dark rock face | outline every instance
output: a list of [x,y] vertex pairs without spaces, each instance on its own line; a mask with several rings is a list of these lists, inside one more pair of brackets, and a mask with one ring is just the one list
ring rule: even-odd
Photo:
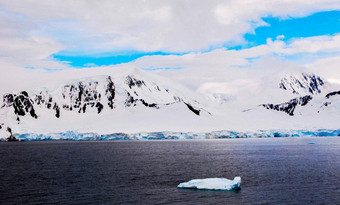
[[[153,86],[155,86],[154,89],[150,89],[143,80],[139,80],[135,78],[132,76],[127,76],[125,83],[129,86],[130,89],[132,89],[135,87],[137,88],[141,88],[144,86],[146,89],[147,90],[151,92],[160,92],[161,90],[158,85],[154,84]],[[127,97],[125,102],[125,106],[127,107],[136,106],[138,101],[140,101],[143,105],[147,107],[154,108],[158,109],[159,107],[157,103],[152,103],[148,102],[143,99],[138,99],[133,97],[130,93],[131,92],[127,92]],[[133,90],[133,94],[138,97],[139,96],[135,89]],[[153,90],[155,91],[152,91]]]
[[3,103],[4,103],[2,107],[9,107],[13,105],[14,101],[14,94],[5,94],[3,97]]
[[332,103],[330,102],[326,102],[322,105],[325,107],[326,107]]
[[132,97],[131,95],[128,91],[127,93],[127,97],[125,103],[124,103],[126,107],[136,106],[136,102],[139,100],[135,99],[134,99],[133,95]]
[[60,116],[60,110],[59,105],[55,102],[54,102],[52,97],[51,96],[46,90],[45,92],[41,92],[37,95],[36,95],[34,99],[35,103],[39,106],[44,106],[48,109],[52,109],[56,111],[55,115],[58,119]]
[[159,109],[159,106],[155,103],[148,103],[143,99],[136,99],[132,96],[131,95],[128,91],[127,93],[128,98],[127,96],[125,103],[125,106],[128,107],[136,106],[138,101],[140,101],[143,105],[147,107]]
[[[107,95],[108,103],[109,107],[112,109],[114,108],[113,104],[115,103],[113,102],[115,97],[115,87],[113,82],[112,81],[110,75],[107,79],[107,84],[105,92],[106,97]],[[100,112],[99,110],[98,113]]]
[[99,102],[97,102],[96,107],[98,111],[98,114],[101,112],[104,106]]
[[56,112],[55,116],[58,118],[60,117],[60,109],[57,103],[55,103],[53,107],[53,110],[57,111]]
[[[9,127],[4,124],[6,123],[0,123],[0,130],[3,130],[6,134],[4,135],[9,136],[5,138],[5,141],[19,141],[19,139],[14,136],[12,132],[12,129]],[[1,139],[0,139],[1,142],[3,140]]]
[[78,84],[74,85],[66,85],[64,86],[62,95],[64,100],[68,101],[67,102],[66,104],[63,104],[63,108],[69,111],[78,109],[78,113],[85,113],[86,111],[87,106],[93,107],[99,102],[101,98],[101,94],[97,91],[98,82],[86,82],[80,81]]
[[[131,90],[131,94],[128,90],[127,93],[127,97],[125,101],[125,106],[127,107],[136,106],[137,102],[141,102],[143,105],[147,107],[159,109],[160,105],[156,103],[152,102],[149,102],[144,99],[142,99],[138,94],[140,89],[143,92],[150,92],[150,95],[161,93],[164,95],[164,92],[168,94],[170,94],[169,90],[161,87],[154,83],[146,83],[145,81],[141,80],[138,79],[133,76],[127,76],[125,83],[126,83]],[[163,104],[166,105],[170,105],[176,103],[184,103],[188,108],[192,112],[197,115],[200,115],[201,110],[196,108],[189,103],[186,103],[183,99],[175,95],[171,97],[175,100],[168,103]],[[199,104],[198,102],[195,103]]]
[[142,99],[140,99],[140,100],[144,106],[153,108],[157,108],[158,109],[159,108],[157,104],[156,103],[152,103],[150,104],[146,102]]
[[3,101],[4,105],[1,107],[12,107],[14,108],[14,112],[17,116],[17,120],[20,121],[19,115],[20,116],[24,116],[29,113],[33,118],[37,118],[33,104],[34,104],[34,101],[29,97],[27,92],[25,91],[20,92],[22,93],[16,94],[7,94],[3,96]]
[[34,100],[37,105],[45,105],[46,107],[46,108],[50,109],[52,107],[53,101],[52,97],[47,93],[49,92],[40,92],[40,94],[36,95]]
[[[162,105],[166,106],[178,103],[184,103],[194,114],[199,115],[203,109],[198,109],[199,103],[195,101],[191,102],[172,94],[169,90],[162,87],[151,81],[146,81],[136,78],[133,74],[125,77],[124,85],[116,85],[110,76],[103,78],[101,82],[95,81],[81,81],[71,84],[62,85],[61,92],[52,91],[53,96],[47,90],[43,90],[37,94],[29,96],[28,92],[24,91],[18,94],[12,94],[10,93],[3,96],[3,107],[13,107],[18,122],[21,121],[19,117],[28,114],[34,118],[38,118],[36,112],[38,108],[39,112],[42,108],[52,110],[55,112],[54,116],[59,119],[65,111],[71,111],[81,113],[90,112],[94,110],[99,114],[108,106],[108,108],[115,109],[116,107],[115,103],[123,101],[123,106],[126,107],[143,106],[155,109],[159,109]],[[119,88],[119,92],[117,92],[117,88]],[[117,96],[120,98],[117,100]]]
[[294,93],[298,95],[300,90],[303,90],[311,94],[316,94],[321,93],[321,87],[325,84],[324,80],[320,77],[313,74],[302,73],[302,76],[297,76],[299,77],[293,76],[294,75],[284,77],[280,82],[279,85],[280,88],[286,90],[290,90]]
[[126,82],[130,89],[135,86],[140,87],[143,85],[145,85],[145,82],[143,80],[139,80],[133,77],[129,76],[127,76]]
[[275,104],[265,104],[259,105],[266,108],[267,109],[275,110],[278,111],[282,111],[292,116],[294,115],[294,111],[295,109],[298,105],[303,106],[304,106],[313,98],[309,95],[306,95],[306,96],[295,98],[289,101],[289,102],[273,105]]
[[188,103],[185,103],[184,101],[184,103],[189,109],[190,110],[197,115],[200,115],[200,110],[196,109]]
[[7,132],[11,133],[10,134],[10,135],[7,139],[7,141],[19,141],[12,133],[12,131],[10,127],[7,127]]
[[49,92],[42,92],[34,97],[34,102],[32,99],[25,90],[19,94],[8,94],[4,95],[3,99],[4,105],[1,107],[12,107],[14,108],[14,112],[17,116],[17,121],[21,121],[20,120],[19,116],[24,116],[28,113],[29,113],[31,117],[35,118],[39,118],[38,117],[35,110],[35,106],[43,106],[48,109],[52,109],[56,111],[55,115],[58,119],[60,116],[60,109],[59,105],[55,102],[54,102],[52,97],[47,93]]
[[332,92],[329,93],[325,96],[328,100],[331,96],[340,95],[340,91],[336,91]]

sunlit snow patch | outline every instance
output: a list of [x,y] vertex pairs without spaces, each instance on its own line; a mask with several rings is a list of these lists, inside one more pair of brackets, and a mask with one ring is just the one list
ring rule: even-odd
[[236,190],[240,188],[241,181],[241,177],[238,176],[233,179],[235,180],[231,180],[224,178],[214,178],[198,179],[194,179],[187,182],[181,183],[177,186],[178,188],[197,189],[217,190]]

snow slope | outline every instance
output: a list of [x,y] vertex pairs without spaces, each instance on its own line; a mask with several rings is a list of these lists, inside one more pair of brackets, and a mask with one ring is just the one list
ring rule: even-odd
[[180,86],[172,86],[169,89],[166,81],[150,75],[137,69],[129,69],[124,71],[114,72],[111,75],[97,76],[79,79],[68,80],[55,87],[47,87],[24,91],[8,93],[3,96],[3,103],[1,107],[1,121],[14,129],[18,133],[33,132],[38,133],[61,132],[67,130],[71,130],[85,132],[89,131],[93,132],[108,133],[126,131],[138,131],[162,129],[177,129],[195,127],[194,123],[204,118],[209,118],[211,115],[204,105],[198,102],[185,88],[181,89]]
[[296,94],[306,95],[309,94],[313,94],[315,95],[321,93],[322,89],[325,84],[325,80],[321,78],[321,77],[311,73],[310,74],[306,73],[292,74],[294,73],[286,73],[284,77],[280,80],[279,86],[281,89],[288,90]]
[[260,105],[260,107],[263,107],[269,110],[272,110],[284,112],[292,116],[297,115],[311,115],[315,114],[315,117],[320,117],[320,115],[325,114],[329,115],[336,114],[336,115],[340,114],[339,105],[340,101],[340,92],[335,90],[340,89],[333,86],[329,83],[320,77],[313,74],[309,74],[303,73],[296,75],[289,73],[283,78],[279,84],[279,88],[289,91],[297,95],[289,101],[275,104],[269,103]]
[[[210,138],[213,130],[216,135],[211,138],[218,138],[218,135],[230,137],[235,136],[262,136],[257,134],[260,130],[272,133],[280,132],[282,134],[272,134],[263,136],[285,135],[291,136],[289,129],[299,133],[310,131],[317,133],[321,130],[338,130],[340,117],[340,89],[318,76],[304,73],[286,74],[276,83],[272,83],[272,79],[266,82],[259,92],[255,92],[247,98],[234,98],[224,94],[219,94],[209,98],[201,93],[197,93],[167,79],[136,68],[110,69],[100,75],[81,75],[77,78],[73,76],[49,83],[44,83],[39,87],[4,93],[0,111],[1,134],[0,138],[5,139],[12,135],[6,128],[11,128],[12,132],[21,139],[41,139],[52,135],[51,139],[78,139],[85,134],[87,139],[114,139],[118,136],[113,133],[122,133],[129,139],[141,139],[144,132],[153,137],[153,133],[158,133],[155,138],[161,139],[170,137],[181,138],[178,133],[183,133],[182,138]],[[227,130],[219,134],[219,130]]]

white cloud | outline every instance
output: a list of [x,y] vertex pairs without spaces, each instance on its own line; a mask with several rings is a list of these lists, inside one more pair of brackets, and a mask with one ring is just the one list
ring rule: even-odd
[[115,52],[126,50],[155,51],[182,52],[206,50],[212,48],[217,48],[229,43],[239,43],[243,41],[243,34],[251,31],[259,25],[265,25],[261,17],[271,16],[284,18],[305,16],[318,11],[340,9],[340,2],[336,0],[312,0],[308,1],[302,0],[283,0],[279,1],[263,0],[248,0],[240,1],[236,0],[224,1],[220,0],[204,1],[184,1],[178,0],[160,1],[156,0],[142,1],[113,1],[109,0],[91,1],[58,1],[54,0],[46,1],[29,0],[25,1],[9,0],[2,0],[3,8],[8,12],[20,15],[29,22],[38,23],[35,29],[38,34],[42,34],[66,45],[69,51],[88,53]]
[[295,39],[287,43],[281,40],[280,36],[275,40],[268,39],[266,44],[245,49],[239,50],[235,50],[217,49],[210,52],[203,53],[197,52],[199,53],[194,52],[183,55],[167,55],[165,56],[161,55],[145,56],[134,61],[132,64],[143,68],[166,67],[182,67],[186,68],[205,67],[208,69],[217,68],[223,68],[245,66],[249,64],[248,58],[258,58],[270,55],[276,55],[284,57],[288,55],[305,54],[317,54],[321,52],[324,54],[327,53],[331,54],[340,52],[340,34],[332,36],[321,36]]
[[[190,52],[181,56],[176,55],[160,56],[146,56],[127,64],[144,68],[182,67],[182,70],[160,70],[154,71],[188,86],[192,89],[207,92],[222,92],[231,93],[236,89],[247,90],[251,87],[258,87],[258,92],[262,91],[263,85],[257,83],[266,75],[278,73],[291,69],[304,69],[296,63],[291,63],[274,56],[283,56],[309,53],[314,54],[340,52],[340,35],[294,39],[288,42],[283,41],[284,36],[279,36],[273,40],[269,39],[265,45],[237,51],[221,49],[226,45],[240,44],[244,42],[243,34],[254,30],[257,26],[266,25],[260,18],[270,16],[283,18],[298,17],[303,17],[315,12],[340,9],[340,2],[336,0],[282,0],[278,1],[266,0],[247,0],[241,1],[235,0],[187,1],[177,0],[161,1],[157,0],[147,1],[110,0],[90,1],[79,1],[73,0],[61,1],[51,0],[47,1],[29,0],[25,1],[9,0],[1,0],[0,9],[0,45],[1,77],[7,79],[1,82],[4,87],[11,85],[5,82],[15,79],[17,74],[27,81],[34,79],[34,75],[41,75],[44,71],[34,71],[17,68],[18,67],[32,66],[37,68],[70,69],[67,65],[55,61],[49,58],[52,54],[64,50],[78,54],[96,54],[104,52],[116,52],[136,50],[141,51]],[[321,61],[307,67],[312,70],[320,65],[324,66],[325,62]],[[336,63],[332,63],[332,72],[336,73]],[[327,66],[332,62],[327,61]],[[213,50],[209,52],[202,51]],[[31,76],[26,78],[22,76]]]
[[306,67],[313,72],[315,72],[326,78],[329,81],[338,83],[339,81],[340,83],[340,56],[335,56],[337,57],[328,57],[320,59],[315,62],[307,64]]
[[339,35],[329,36],[321,36],[305,38],[298,39],[291,43],[284,53],[285,54],[290,54],[306,52],[314,53],[319,52],[336,52],[340,51],[340,35],[338,34]]
[[46,67],[51,68],[64,68],[68,67],[53,60],[49,60],[50,55],[63,49],[66,47],[52,38],[50,37],[38,34],[40,29],[41,28],[37,28],[34,22],[27,21],[23,16],[19,15],[11,14],[4,12],[0,12],[0,61],[10,63],[14,65],[23,67],[30,66],[38,68],[42,68]]
[[[334,36],[322,36],[296,39],[286,43],[279,38],[273,41],[268,39],[267,44],[247,49],[237,50],[231,50],[219,49],[204,53],[197,53],[193,52],[182,56],[177,55],[157,56],[146,56],[127,64],[143,68],[172,67],[181,67],[184,69],[178,70],[158,70],[154,71],[163,76],[168,77],[192,89],[204,93],[224,93],[230,95],[237,93],[243,93],[238,98],[245,99],[251,96],[255,96],[265,92],[266,88],[276,87],[279,80],[286,72],[300,72],[305,71],[310,72],[314,72],[329,79],[330,76],[325,73],[333,73],[333,79],[340,79],[340,70],[336,68],[340,62],[339,58],[318,61],[310,65],[305,65],[301,62],[305,56],[309,58],[309,55],[315,55],[314,59],[318,59],[322,56],[318,56],[321,51],[323,55],[332,55],[336,52],[340,52],[340,35]],[[286,59],[287,55],[299,55],[300,60],[296,62]]]

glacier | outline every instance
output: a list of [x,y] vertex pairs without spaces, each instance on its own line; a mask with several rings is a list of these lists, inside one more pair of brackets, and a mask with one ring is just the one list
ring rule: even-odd
[[[227,131],[229,130],[206,132],[197,133],[191,132],[173,132],[169,131],[161,132],[150,132],[128,133],[122,133],[100,134],[92,132],[84,133],[80,133],[75,131],[71,131],[55,133],[13,133],[14,136],[21,141],[62,140],[74,140],[72,141],[81,140],[149,140],[175,140],[198,139],[212,139],[235,138],[264,138],[287,137],[317,137],[336,136],[340,136],[340,129],[335,130],[319,129],[317,130],[263,130],[243,132],[239,131]],[[8,135],[0,135],[0,141],[6,141]]]
[[238,176],[231,180],[224,178],[214,178],[198,179],[194,179],[187,182],[181,183],[177,186],[178,188],[197,189],[217,190],[235,190],[240,189],[241,179],[242,178]]

